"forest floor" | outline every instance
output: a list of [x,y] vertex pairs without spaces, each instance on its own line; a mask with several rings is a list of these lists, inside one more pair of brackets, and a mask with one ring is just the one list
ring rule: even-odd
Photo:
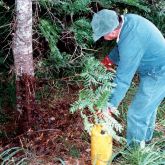
[[[5,114],[9,114],[0,126],[1,133],[0,142],[0,152],[5,150],[16,146],[20,146],[26,149],[26,155],[31,165],[36,165],[43,164],[47,165],[60,164],[64,161],[66,165],[86,164],[90,164],[90,137],[84,130],[83,123],[79,113],[72,114],[68,111],[70,107],[77,97],[77,90],[69,88],[63,91],[55,90],[51,91],[51,96],[46,99],[46,93],[41,101],[37,101],[37,110],[38,116],[37,127],[36,131],[30,129],[26,132],[18,136],[16,132],[17,126],[15,120],[17,114],[16,114],[10,110],[5,110]],[[47,94],[49,94],[50,90]]]
[[[69,165],[91,165],[90,154],[90,136],[84,130],[83,123],[79,113],[71,114],[69,111],[71,104],[77,99],[78,89],[68,87],[67,89],[63,90],[52,90],[46,93],[48,94],[43,96],[41,101],[37,101],[38,122],[36,131],[29,129],[28,132],[22,133],[24,134],[17,135],[16,130],[17,129],[14,118],[16,114],[12,111],[8,111],[8,115],[10,114],[9,120],[0,126],[1,133],[0,142],[0,153],[5,150],[14,147],[19,146],[25,149],[24,154],[30,165],[58,165],[62,164]],[[121,145],[114,141],[113,146],[114,153],[118,152],[122,148]],[[114,162],[113,165],[117,165],[122,164],[122,160],[119,162]],[[157,126],[159,131],[165,129],[160,126]]]

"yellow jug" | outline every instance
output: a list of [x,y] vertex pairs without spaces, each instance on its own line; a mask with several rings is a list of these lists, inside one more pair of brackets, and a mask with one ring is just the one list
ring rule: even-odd
[[92,165],[110,165],[110,163],[109,163],[112,157],[112,136],[108,135],[103,129],[101,125],[94,125],[91,132],[91,157]]

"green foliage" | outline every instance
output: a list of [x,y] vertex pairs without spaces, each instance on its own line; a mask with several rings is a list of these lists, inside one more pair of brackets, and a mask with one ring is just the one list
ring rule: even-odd
[[[83,58],[91,53],[96,52],[96,54],[92,54],[97,56],[99,52],[103,55],[107,54],[111,46],[111,43],[107,44],[98,44],[93,42],[92,35],[92,31],[90,23],[91,19],[91,14],[101,8],[108,8],[117,10],[121,14],[128,12],[138,13],[138,14],[142,15],[151,20],[156,24],[163,34],[165,33],[164,25],[164,16],[158,14],[157,9],[162,12],[163,10],[162,3],[158,3],[157,7],[149,5],[148,1],[134,0],[112,0],[108,1],[104,0],[99,1],[97,0],[92,1],[90,0],[61,0],[57,1],[53,0],[40,0],[39,2],[43,8],[47,11],[40,20],[39,28],[42,36],[44,36],[49,46],[49,56],[41,62],[42,66],[38,68],[36,75],[40,77],[51,77],[54,75],[58,77],[73,75],[81,71],[83,64]],[[46,67],[46,70],[42,69]],[[155,21],[152,19],[155,18]]]
[[86,13],[90,11],[90,8],[87,6],[90,4],[91,0],[66,0],[63,2],[65,2],[62,6],[62,7],[67,14],[76,14],[82,12]]
[[57,8],[55,9],[61,12],[57,14],[60,15],[71,15],[83,13],[87,13],[91,10],[90,9],[88,6],[91,2],[91,0],[64,0],[60,1],[60,0],[59,1],[53,0],[47,1],[49,0],[41,0],[39,1],[42,6],[46,8]]
[[[13,8],[13,7],[8,5],[6,1],[0,0],[0,23],[1,21],[0,28],[0,39],[1,37],[0,44],[0,110],[2,113],[2,109],[3,107],[6,103],[7,101],[7,106],[13,106],[15,101],[15,96],[13,96],[15,91],[13,87],[13,82],[11,73],[12,73],[13,62],[13,58],[11,54],[11,36],[10,34],[12,33],[11,24],[13,17],[13,12],[12,14]],[[9,80],[10,78],[10,82]]]
[[39,4],[44,7],[46,8],[49,7],[53,7],[53,5],[55,1],[51,0],[50,1],[48,0],[39,0]]
[[142,11],[147,13],[150,12],[151,12],[151,10],[146,3],[143,2],[145,1],[135,0],[118,0],[114,2],[118,3],[116,4],[124,5],[126,8],[133,9],[132,11],[142,12]]
[[[58,25],[54,25],[49,21],[41,18],[39,27],[41,31],[41,33],[46,39],[47,42],[48,40],[50,51],[50,60],[53,61],[54,65],[58,68],[62,67],[66,67],[69,66],[69,62],[72,62],[68,60],[72,59],[71,58],[70,55],[65,52],[60,52],[59,48],[57,47],[57,43],[59,39],[60,35],[61,29]],[[91,41],[91,37],[87,37],[89,36],[89,32],[88,28],[89,26],[89,22],[86,22],[88,21],[82,19],[74,23],[75,28],[73,28],[73,32],[74,31],[77,38],[79,42],[83,40],[85,38],[90,38]],[[86,26],[88,25],[86,32],[83,32],[82,30],[84,26]],[[81,36],[83,33],[83,37]],[[84,25],[81,24],[85,23],[84,24]]]
[[53,26],[51,22],[48,20],[42,19],[41,18],[39,27],[43,36],[45,37],[49,44],[50,50],[51,59],[54,60],[55,63],[59,65],[62,64],[63,58],[59,50],[56,45],[58,41],[59,36],[60,28],[56,25]]
[[119,11],[119,13],[123,14],[123,12],[125,9],[129,9],[129,11],[140,12],[144,11],[145,12],[149,12],[151,11],[149,6],[144,1],[140,0],[108,0],[110,1],[104,0],[96,0],[93,2],[98,2],[96,3],[100,4],[101,7],[110,9],[114,9]]
[[[163,120],[165,123],[165,117],[164,119],[165,113],[165,99],[160,105],[158,109],[157,119],[158,118],[157,120],[162,123],[163,123]],[[165,124],[164,125],[165,127]]]
[[165,13],[157,12],[153,12],[149,14],[144,15],[147,17],[145,18],[147,18],[153,22],[162,33],[165,37]]
[[80,152],[77,147],[73,145],[69,150],[71,156],[75,158],[79,158],[80,156]]
[[[105,118],[103,119],[99,118],[96,113],[98,112],[102,112],[104,113],[107,107],[107,103],[111,90],[116,85],[112,83],[113,77],[114,79],[114,74],[110,72],[107,72],[106,68],[103,68],[105,67],[99,64],[101,63],[92,57],[91,58],[87,58],[85,64],[84,69],[80,76],[84,81],[83,86],[84,84],[84,89],[83,89],[79,92],[79,96],[78,100],[73,103],[71,109],[69,110],[73,113],[79,110],[84,121],[84,125],[86,130],[90,133],[91,129],[94,124],[101,124],[109,134],[111,134],[115,139],[119,140],[117,134],[116,136],[116,132],[121,132],[122,128],[122,126],[117,122],[115,118],[114,118],[110,115],[104,114]],[[114,115],[118,116],[118,111],[117,111],[113,113],[116,114]],[[85,113],[87,109],[91,113]]]
[[89,20],[85,18],[81,18],[77,20],[76,20],[72,25],[70,29],[70,30],[74,32],[75,38],[77,42],[78,45],[82,45],[80,46],[84,48],[89,48],[91,47],[93,43],[92,32],[90,21],[91,20]]
[[3,0],[0,0],[0,6],[3,6],[4,4]]
[[9,8],[4,2],[5,1],[0,1],[0,23],[1,21],[0,28],[0,39],[1,37],[0,44],[0,65],[1,71],[0,69],[0,74],[3,74],[10,69],[10,65],[11,65],[13,60],[12,59],[11,55],[10,54],[10,50],[11,42],[9,36],[9,35],[11,32],[11,26],[10,28],[12,18],[11,13],[12,9]]
[[122,153],[124,158],[125,158],[125,162],[124,162],[125,164],[138,165],[158,165],[165,164],[165,157],[164,152],[160,151],[160,148],[158,148],[156,143],[149,145],[145,147],[135,147],[131,149],[126,150],[122,152],[120,153]]
[[[75,74],[83,64],[83,58],[86,54],[90,54],[85,52],[85,49],[90,47],[93,43],[91,26],[89,20],[84,18],[81,18],[73,23],[73,24],[69,29],[62,33],[62,29],[61,28],[58,24],[54,24],[49,20],[41,19],[40,22],[39,26],[41,33],[41,35],[45,38],[49,45],[50,50],[48,59],[43,61],[39,63],[38,68],[40,68],[37,73],[36,75],[41,77],[42,76],[39,72],[42,70],[41,67],[48,67],[49,73],[50,75],[48,76],[49,78],[52,74],[53,72],[59,73],[62,71],[65,75],[68,74]],[[60,40],[61,40],[61,42],[65,44],[64,47],[60,47],[59,49],[58,45]],[[46,76],[45,68],[44,71],[43,75],[44,73]]]
[[[11,79],[7,81],[7,80],[6,78],[6,82],[5,82],[0,79],[0,110],[2,113],[2,109],[4,105],[6,105],[10,107],[14,107],[15,105],[16,96],[15,95],[15,90],[16,90],[14,79]],[[7,76],[3,76],[2,79],[5,79],[6,77]]]
[[[6,150],[1,153],[0,154],[1,165],[7,165],[5,164],[12,165],[12,164],[19,165],[27,165],[27,157],[26,159],[25,155],[21,155],[24,153],[24,149],[19,147],[12,147],[14,148],[10,148]],[[18,155],[19,153],[19,157]]]
[[[73,112],[77,111],[78,107],[81,109],[85,109],[87,106],[91,106],[90,108],[94,113],[94,105],[97,105],[97,109],[100,110],[104,108],[105,108],[105,99],[107,101],[108,98],[111,90],[114,85],[115,84],[112,84],[110,80],[112,80],[114,76],[113,74],[109,72],[107,73],[106,69],[102,66],[100,64],[97,60],[91,57],[86,59],[85,66],[83,71],[80,75],[81,77],[84,81],[84,89],[80,91],[79,97],[79,101],[75,103],[71,110]],[[100,100],[103,100],[104,102],[100,102]]]
[[[133,12],[131,13],[136,13],[141,15],[153,22],[158,28],[162,33],[165,37],[165,1],[163,0],[155,1],[154,0],[152,5],[151,2],[146,0],[145,1],[139,0],[117,0],[115,2],[120,9],[119,10],[123,9],[123,7],[127,10],[128,13]],[[122,7],[123,4],[124,6]]]
[[101,7],[106,8],[112,7],[113,3],[113,0],[107,0],[109,1],[105,0],[94,0],[94,2],[98,3]]

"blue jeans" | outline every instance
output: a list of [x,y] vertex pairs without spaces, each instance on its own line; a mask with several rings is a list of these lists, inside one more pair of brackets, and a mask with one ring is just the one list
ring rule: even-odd
[[136,141],[138,144],[142,141],[150,141],[152,138],[155,125],[156,116],[158,107],[164,98],[165,96],[165,73],[161,75],[154,76],[150,75],[145,75],[141,76],[139,87],[135,96],[128,110],[127,121],[127,145],[131,144],[131,142]]

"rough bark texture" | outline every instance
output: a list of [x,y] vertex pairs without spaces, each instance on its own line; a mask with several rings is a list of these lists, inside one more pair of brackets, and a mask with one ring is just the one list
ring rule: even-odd
[[34,107],[35,86],[34,75],[33,59],[32,52],[32,1],[30,0],[17,0],[15,1],[16,9],[16,27],[13,40],[13,51],[15,68],[16,78],[16,89],[17,105],[17,109],[20,113],[20,118],[22,122],[23,120],[22,126],[24,130],[28,128],[31,125],[32,121],[32,111]]

